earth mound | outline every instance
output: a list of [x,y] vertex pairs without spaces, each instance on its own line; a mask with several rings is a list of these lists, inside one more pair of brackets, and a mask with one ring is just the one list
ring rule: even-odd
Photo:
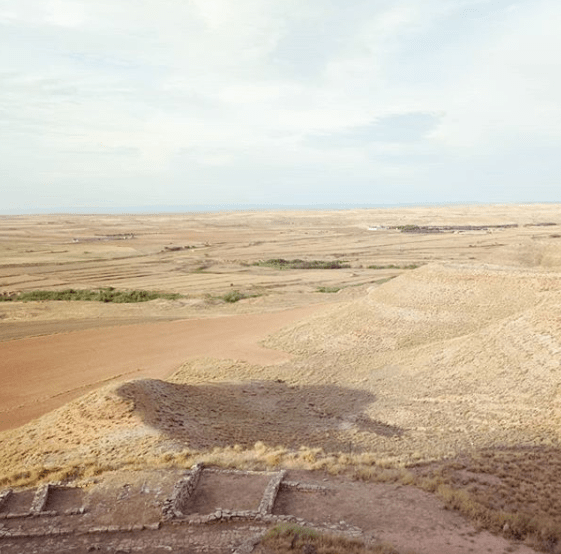
[[427,266],[405,274],[369,292],[365,297],[284,330],[269,339],[267,345],[295,353],[305,360],[307,379],[356,386],[372,393],[377,399],[364,411],[370,418],[404,430],[397,444],[381,444],[366,437],[371,447],[402,459],[453,455],[460,450],[499,444],[513,444],[558,441],[561,416],[558,382],[561,345],[561,322],[557,315],[561,308],[561,285],[558,274],[541,270],[448,264]]
[[[261,366],[233,360],[198,359],[189,361],[167,381],[146,379],[111,385],[87,395],[29,425],[4,434],[1,465],[14,473],[26,466],[74,466],[84,460],[101,460],[116,467],[128,459],[142,463],[187,451],[211,452],[222,448],[248,452],[258,441],[270,448],[282,448],[285,452],[316,448],[312,458],[344,454],[352,464],[353,456],[369,455],[396,465],[440,458],[495,445],[557,444],[560,438],[561,404],[558,382],[561,341],[561,285],[558,274],[541,269],[451,264],[424,266],[368,291],[364,297],[341,305],[289,327],[267,339],[266,346],[291,352],[296,356],[280,364]],[[270,458],[273,464],[280,460],[276,454]]]

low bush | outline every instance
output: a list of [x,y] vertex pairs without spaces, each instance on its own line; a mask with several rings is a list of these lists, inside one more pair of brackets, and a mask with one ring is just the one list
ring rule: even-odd
[[268,267],[281,270],[292,269],[336,269],[349,268],[350,264],[337,260],[332,261],[316,260],[304,260],[298,259],[288,260],[281,258],[276,259],[262,260],[254,263],[253,266]]
[[217,298],[229,303],[234,303],[239,301],[239,300],[261,296],[260,294],[242,292],[238,290],[232,290]]
[[237,290],[233,290],[225,294],[221,297],[225,302],[232,303],[238,302],[240,300],[246,298],[246,295]]
[[342,288],[333,286],[334,287],[325,286],[321,286],[316,289],[316,291],[322,293],[336,293],[341,290],[341,289]]
[[173,300],[181,297],[181,294],[139,290],[117,290],[112,287],[107,287],[93,290],[87,289],[67,289],[58,291],[38,290],[20,293],[13,296],[0,296],[0,301],[19,301],[23,302],[34,301],[91,301],[121,303],[133,303],[144,302],[160,298]]
[[390,264],[388,265],[371,265],[366,267],[369,269],[373,269],[377,270],[386,269],[396,269],[409,270],[417,268],[421,266],[417,264],[399,265]]

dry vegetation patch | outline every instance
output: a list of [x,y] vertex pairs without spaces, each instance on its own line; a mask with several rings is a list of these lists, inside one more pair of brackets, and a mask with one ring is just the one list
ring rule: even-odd
[[[341,553],[352,554],[400,554],[400,552],[388,544],[368,545],[361,541],[320,532],[293,524],[282,524],[270,529],[254,551],[258,554],[280,554],[298,552],[305,554],[337,554]],[[412,554],[412,551],[407,551]]]
[[558,552],[561,544],[561,483],[559,479],[561,472],[561,450],[556,447],[525,447],[491,448],[450,460],[412,468],[416,484],[426,490],[436,493],[449,508],[457,510],[478,525],[495,533],[501,533],[508,538],[526,541],[546,552]]

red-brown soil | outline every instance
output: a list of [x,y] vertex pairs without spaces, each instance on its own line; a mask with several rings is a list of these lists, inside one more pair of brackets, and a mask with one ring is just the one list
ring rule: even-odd
[[212,354],[214,358],[239,359],[262,365],[278,363],[291,358],[286,353],[261,347],[258,342],[269,334],[318,310],[318,305],[306,308],[263,314],[249,314],[225,317],[154,323],[85,330],[48,336],[33,337],[0,343],[0,414],[0,430],[13,428],[52,410],[106,382],[141,377],[165,378],[187,360]]

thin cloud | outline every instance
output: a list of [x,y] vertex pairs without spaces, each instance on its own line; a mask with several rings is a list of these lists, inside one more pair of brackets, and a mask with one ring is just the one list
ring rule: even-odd
[[[350,3],[339,0],[206,0],[145,2],[97,0],[81,3],[67,1],[0,0],[0,155],[4,188],[0,211],[27,207],[30,195],[57,209],[87,205],[102,193],[110,195],[103,205],[120,206],[134,195],[136,205],[215,204],[257,199],[278,204],[313,203],[321,194],[322,202],[385,203],[463,200],[463,193],[452,184],[454,174],[469,175],[471,199],[501,201],[557,200],[558,194],[552,185],[559,176],[555,150],[546,146],[560,142],[561,117],[559,64],[561,9],[552,0],[411,0]],[[530,189],[524,181],[533,165],[540,165],[539,180]],[[531,163],[520,156],[528,144],[533,144]]]

